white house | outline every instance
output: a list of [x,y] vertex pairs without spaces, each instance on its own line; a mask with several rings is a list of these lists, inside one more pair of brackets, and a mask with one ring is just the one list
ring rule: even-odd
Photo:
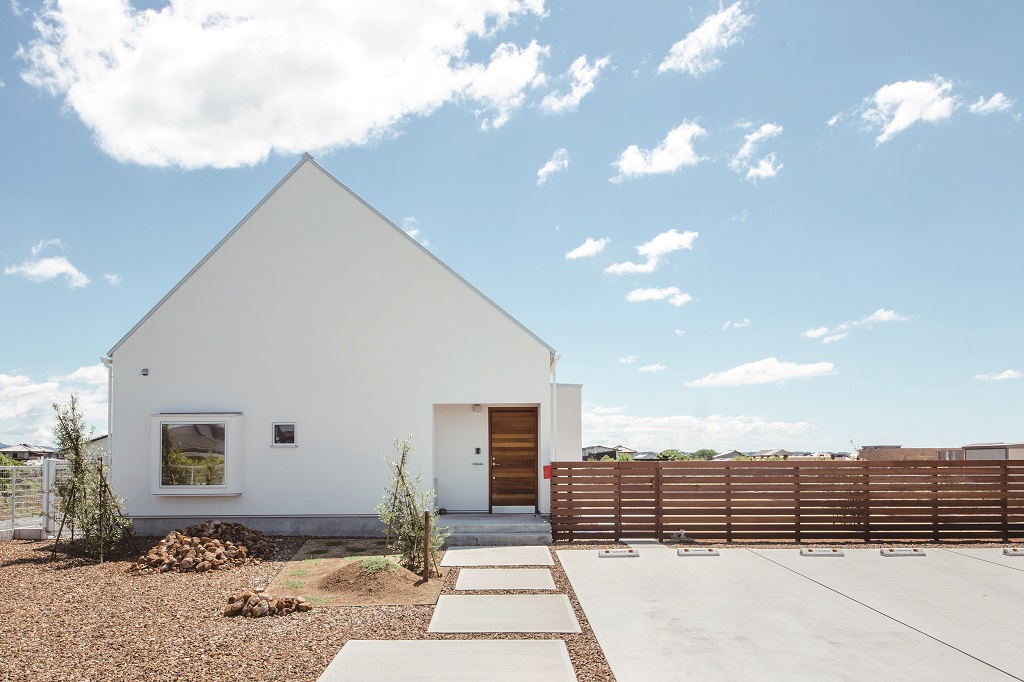
[[425,486],[436,488],[438,506],[453,511],[549,512],[549,489],[542,467],[551,461],[581,459],[581,386],[555,383],[556,352],[317,164],[306,154],[287,176],[109,352],[112,477],[141,533],[160,533],[206,518],[241,522],[270,532],[304,534],[358,534],[378,531],[375,507],[381,502],[389,473],[381,454],[391,451],[392,439],[413,433],[412,472],[424,472]]

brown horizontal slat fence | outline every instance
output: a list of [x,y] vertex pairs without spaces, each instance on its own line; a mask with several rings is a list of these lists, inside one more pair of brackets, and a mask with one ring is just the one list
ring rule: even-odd
[[809,541],[832,540],[1010,540],[1024,538],[1024,461],[784,461],[588,462],[552,462],[550,523],[554,540],[644,538],[667,540],[680,529],[694,539]]

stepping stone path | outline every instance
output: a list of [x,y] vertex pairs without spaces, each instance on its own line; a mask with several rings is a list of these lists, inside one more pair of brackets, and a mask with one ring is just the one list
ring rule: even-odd
[[[410,678],[445,681],[490,679],[511,682],[576,682],[576,675],[563,640],[428,640],[424,641],[349,641],[318,680],[325,682],[352,679],[371,680],[380,679],[380,661],[415,661],[415,667],[406,675],[388,667],[387,679]],[[433,633],[580,633],[581,628],[566,594],[502,594],[498,595],[441,595],[427,631]],[[496,568],[463,568],[454,589],[481,591],[556,590],[550,569],[536,566],[554,566],[548,546],[508,546],[504,547],[451,547],[440,564],[446,567],[500,567]],[[482,662],[489,666],[486,671],[480,667]]]

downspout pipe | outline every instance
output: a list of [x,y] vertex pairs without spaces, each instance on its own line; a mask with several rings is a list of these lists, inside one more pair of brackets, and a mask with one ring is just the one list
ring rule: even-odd
[[551,441],[549,462],[555,461],[556,450],[557,426],[557,382],[556,367],[561,355],[552,352],[550,356],[551,392]]
[[112,429],[112,397],[113,363],[112,357],[107,357],[103,356],[100,360],[107,370],[108,376],[108,388],[107,401],[108,403],[107,418],[108,453],[112,451],[113,440]]

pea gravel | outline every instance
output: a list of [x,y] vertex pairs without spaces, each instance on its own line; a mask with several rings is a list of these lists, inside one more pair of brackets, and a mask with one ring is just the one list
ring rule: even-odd
[[[140,576],[128,574],[129,561],[111,561],[102,565],[63,555],[50,564],[50,541],[0,541],[0,641],[6,642],[0,660],[0,680],[53,681],[164,680],[178,682],[198,681],[315,680],[349,639],[564,639],[580,682],[615,680],[554,551],[586,545],[565,542],[551,548],[556,565],[551,570],[558,590],[569,596],[583,632],[569,635],[455,635],[426,633],[433,611],[433,605],[397,606],[317,607],[307,613],[252,619],[226,618],[222,614],[228,596],[244,589],[267,587],[305,538],[275,538],[276,556],[261,563],[205,573],[166,573]],[[453,593],[459,570],[449,570],[441,593]]]

